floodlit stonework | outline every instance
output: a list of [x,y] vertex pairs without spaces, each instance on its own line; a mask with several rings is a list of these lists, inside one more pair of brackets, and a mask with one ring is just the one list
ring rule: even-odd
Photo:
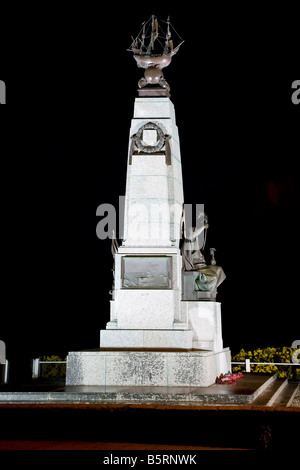
[[[217,287],[225,277],[222,268],[215,266],[214,253],[210,266],[206,265],[201,249],[206,237],[199,238],[202,232],[208,228],[206,213],[202,225],[187,231],[185,225],[184,197],[180,145],[174,106],[170,99],[169,87],[160,70],[168,64],[177,49],[171,44],[168,55],[166,48],[161,56],[152,56],[157,63],[156,73],[148,56],[150,49],[136,53],[136,45],[133,49],[137,63],[147,71],[139,83],[139,96],[135,99],[133,117],[130,128],[128,149],[123,241],[113,244],[114,270],[114,280],[110,305],[110,318],[100,335],[100,349],[95,351],[69,352],[67,364],[67,385],[107,385],[126,386],[145,385],[168,386],[208,386],[214,383],[217,376],[231,370],[229,348],[223,348],[221,312],[221,304],[216,301]],[[157,27],[155,18],[152,27]],[[167,41],[171,38],[167,32]]]

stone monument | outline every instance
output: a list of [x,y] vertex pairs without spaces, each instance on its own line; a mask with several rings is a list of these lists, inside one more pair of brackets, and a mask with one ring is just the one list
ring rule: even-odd
[[222,268],[216,265],[213,247],[211,265],[207,265],[202,251],[208,227],[207,215],[200,211],[197,218],[203,222],[194,227],[185,228],[184,198],[180,149],[174,106],[170,99],[170,88],[161,70],[168,65],[183,41],[179,36],[178,46],[173,41],[173,31],[169,19],[165,23],[165,32],[161,37],[161,27],[156,17],[152,16],[143,26],[141,31],[130,47],[138,66],[145,69],[144,77],[139,80],[138,96],[135,100],[129,140],[125,202],[124,237],[120,244],[113,238],[112,249],[114,260],[114,281],[110,306],[110,320],[100,334],[100,346],[99,350],[70,352],[67,361],[67,385],[142,386],[209,386],[215,382],[216,377],[231,370],[230,348],[223,348],[221,321],[221,305],[216,300],[217,288],[225,278]]

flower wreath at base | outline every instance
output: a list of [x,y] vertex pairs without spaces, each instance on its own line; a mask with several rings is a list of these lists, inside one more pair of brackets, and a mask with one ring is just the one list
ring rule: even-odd
[[225,374],[222,374],[221,372],[220,376],[216,378],[216,383],[219,384],[231,384],[235,382],[239,379],[244,377],[245,376],[241,373],[233,373],[229,372]]

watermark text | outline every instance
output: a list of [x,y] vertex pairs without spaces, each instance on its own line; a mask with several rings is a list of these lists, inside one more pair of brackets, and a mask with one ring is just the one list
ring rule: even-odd
[[292,93],[291,98],[293,104],[298,105],[300,102],[300,80],[294,80],[291,86],[295,91]]

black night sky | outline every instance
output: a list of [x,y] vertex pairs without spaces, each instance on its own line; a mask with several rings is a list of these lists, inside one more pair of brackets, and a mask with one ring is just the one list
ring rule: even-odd
[[285,19],[279,11],[229,10],[199,6],[196,11],[186,1],[183,6],[156,8],[149,4],[119,12],[116,6],[107,6],[103,12],[87,7],[82,10],[73,5],[68,12],[54,10],[36,12],[36,21],[14,25],[19,38],[3,56],[0,77],[7,85],[7,106],[1,109],[2,217],[2,298],[0,338],[6,342],[8,356],[13,362],[22,356],[24,369],[30,358],[45,354],[66,355],[69,350],[99,347],[99,331],[109,319],[109,292],[112,282],[110,240],[100,241],[96,236],[96,208],[103,203],[118,204],[118,197],[125,194],[128,137],[138,79],[143,75],[127,49],[142,24],[152,13],[165,20],[170,14],[171,23],[185,41],[164,74],[171,87],[171,99],[174,104],[180,139],[185,203],[204,203],[210,225],[206,247],[217,247],[216,258],[228,277],[219,289],[218,299],[222,304],[223,341],[235,353],[242,347],[250,349],[260,346],[288,346],[299,337],[298,291],[299,251],[299,129],[300,107],[291,103],[292,82],[299,78],[299,43],[294,40],[299,27],[299,17],[291,12]]

